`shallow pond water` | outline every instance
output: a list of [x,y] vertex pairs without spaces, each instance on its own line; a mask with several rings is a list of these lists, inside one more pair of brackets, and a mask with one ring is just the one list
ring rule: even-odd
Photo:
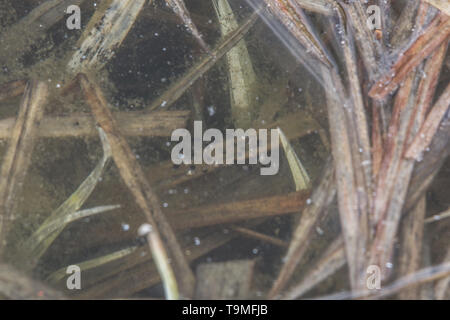
[[[318,62],[313,58],[301,64],[301,55],[292,54],[296,48],[280,35],[289,33],[278,23],[269,25],[259,18],[252,22],[242,39],[212,64],[200,77],[185,77],[210,56],[235,28],[249,22],[255,10],[247,1],[223,0],[214,1],[186,0],[186,7],[211,52],[205,52],[188,28],[163,0],[143,4],[122,41],[112,46],[110,57],[106,52],[90,69],[84,66],[83,72],[90,73],[102,92],[137,162],[156,195],[162,212],[168,217],[182,250],[194,271],[199,265],[236,260],[256,260],[251,289],[244,298],[262,298],[271,287],[282,265],[287,246],[300,216],[301,208],[289,211],[272,209],[278,198],[298,191],[285,151],[279,150],[279,167],[275,175],[261,175],[261,164],[240,164],[217,166],[201,164],[174,164],[171,154],[177,142],[171,141],[171,135],[177,128],[186,128],[194,134],[194,121],[201,121],[204,129],[215,128],[221,131],[238,128],[271,129],[279,127],[286,135],[309,177],[311,186],[315,186],[331,153],[326,103],[322,80],[317,77]],[[81,14],[81,29],[69,30],[66,23],[70,15],[51,9],[40,9],[47,1],[15,0],[0,0],[0,20],[1,28],[0,85],[23,79],[33,79],[44,82],[48,88],[43,114],[33,138],[31,152],[24,155],[27,171],[15,196],[12,217],[2,251],[3,261],[74,298],[165,297],[145,239],[137,233],[147,219],[114,162],[107,161],[88,196],[74,211],[113,205],[117,206],[102,213],[86,216],[48,231],[49,218],[66,202],[98,165],[104,153],[82,85],[72,82],[76,74],[68,66],[82,45],[92,21],[97,23],[93,29],[102,27],[102,19],[96,18],[112,1],[77,1]],[[297,282],[341,231],[336,203],[329,207],[330,214],[316,225],[310,247],[292,278]],[[0,129],[4,131],[0,141],[0,159],[6,159],[8,152],[8,138],[23,99],[20,94],[0,100]],[[435,185],[429,190],[429,214],[435,214],[448,207],[448,199],[449,167],[447,163]],[[328,18],[308,11],[309,19],[319,26],[317,36],[325,41],[338,66],[343,64],[338,40],[332,39]],[[308,294],[312,296],[349,289],[345,266]],[[70,290],[66,285],[68,265],[80,266],[82,290]],[[29,249],[39,238],[37,231],[46,233],[45,249]],[[448,223],[437,226],[436,239],[443,235],[448,241]],[[255,209],[244,206],[247,200],[263,203]],[[440,260],[442,252],[431,252],[431,259]],[[88,61],[92,52],[88,50],[79,62]],[[448,82],[448,66],[442,77],[441,83]],[[228,218],[223,216],[234,211],[243,214]],[[249,230],[268,237],[261,240]],[[33,20],[31,16],[39,10],[42,14]],[[228,7],[231,14],[221,20]],[[438,248],[448,245],[441,239]],[[430,235],[428,241],[439,242]],[[81,199],[79,194],[70,201]]]

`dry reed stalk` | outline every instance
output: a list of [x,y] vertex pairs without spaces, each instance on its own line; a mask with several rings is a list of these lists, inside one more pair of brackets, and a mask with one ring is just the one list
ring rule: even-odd
[[[342,40],[344,53],[350,84],[350,99],[345,98],[343,82],[335,70],[323,68],[324,87],[326,91],[328,103],[328,115],[332,140],[332,150],[335,161],[338,199],[350,273],[350,282],[354,291],[364,286],[362,280],[367,262],[366,253],[372,257],[368,260],[373,262],[380,248],[384,256],[380,265],[384,266],[387,261],[399,221],[413,168],[414,162],[403,158],[405,149],[420,128],[434,92],[441,63],[440,59],[445,54],[443,47],[449,32],[448,18],[440,14],[422,31],[428,20],[434,13],[426,4],[420,3],[416,24],[421,35],[403,51],[393,69],[396,73],[390,72],[395,81],[382,79],[372,87],[371,97],[386,100],[373,103],[375,117],[373,150],[370,146],[364,102],[356,61],[356,55],[352,48],[351,37],[348,26],[353,26],[353,30],[371,83],[379,61],[385,63],[384,53],[376,41],[366,41],[373,38],[372,34],[365,36],[368,31],[365,25],[365,11],[361,3],[353,2],[346,4],[331,1],[339,19],[338,38]],[[291,21],[296,7],[289,1],[271,1],[270,9],[283,23],[297,41],[307,47],[308,34],[315,34],[312,29],[305,30],[304,26],[297,25]],[[406,79],[405,83],[398,93],[392,115],[388,114],[389,101],[384,98]],[[434,54],[425,67],[426,80],[419,81],[418,73],[411,73],[429,54]],[[407,7],[401,20],[405,26],[412,20],[412,14],[417,8]],[[376,201],[372,210],[371,200],[373,187],[372,177],[377,179]],[[393,42],[398,42],[410,31],[405,27],[399,31]],[[374,170],[362,168],[362,164],[369,163],[374,160]],[[357,151],[366,150],[367,154],[361,158]],[[444,113],[440,107],[439,119],[442,119]],[[371,246],[371,254],[365,249]],[[383,94],[373,94],[377,90]],[[388,131],[386,124],[390,123]],[[419,87],[419,94],[415,91]],[[371,155],[370,150],[376,152]]]
[[429,3],[439,9],[447,15],[450,16],[450,5],[448,1],[444,0],[423,0]]
[[112,156],[123,180],[133,195],[137,203],[143,212],[148,222],[152,227],[156,236],[163,235],[170,256],[173,260],[173,264],[179,285],[181,294],[186,297],[191,297],[193,293],[195,282],[194,276],[177,240],[172,228],[161,210],[158,196],[154,193],[132,151],[122,134],[119,130],[101,90],[95,82],[85,75],[80,75],[79,78],[81,86],[85,94],[85,97],[91,108],[94,116],[106,135],[111,146]]
[[26,87],[20,107],[18,116],[12,132],[6,153],[4,157],[1,169],[0,192],[0,253],[3,253],[6,245],[6,237],[16,213],[15,210],[31,160],[36,134],[37,128],[44,112],[44,105],[46,101],[48,90],[47,85],[43,82],[33,80]]
[[248,228],[237,226],[231,226],[231,230],[245,237],[258,240],[283,248],[287,248],[289,245],[288,243],[280,239],[258,232]]
[[387,52],[387,48],[391,39],[392,29],[392,11],[391,7],[392,5],[392,1],[390,0],[378,0],[377,3],[380,8],[383,15],[382,23],[382,27],[381,32],[382,30],[383,51]]
[[[125,136],[169,137],[175,129],[185,127],[190,111],[158,111],[156,112],[115,112],[114,116],[117,120],[119,128]],[[41,124],[37,130],[37,136],[41,138],[59,138],[97,136],[98,133],[95,127],[95,121],[91,114],[79,114],[73,113],[67,116],[47,117],[42,118]],[[0,119],[0,139],[9,139],[14,126],[15,118]]]
[[414,140],[406,152],[405,157],[413,159],[418,159],[423,152],[427,149],[436,133],[440,124],[441,124],[442,120],[448,111],[450,104],[450,83],[445,90],[428,115],[426,120],[420,130],[417,134]]
[[317,262],[309,269],[308,273],[304,276],[302,281],[291,288],[282,297],[282,299],[290,300],[299,298],[300,297],[313,288],[322,281],[327,278],[341,268],[346,264],[345,250],[343,238],[340,237],[331,243],[325,252],[321,256]]
[[[358,73],[358,67],[355,62],[356,60],[356,54],[351,36],[349,28],[346,24],[344,17],[339,17],[339,26],[343,31],[340,35],[340,41],[343,47],[345,63],[347,71],[349,87],[349,93],[352,106],[349,112],[347,112],[347,122],[352,124],[348,127],[352,149],[353,164],[360,206],[360,214],[367,217],[372,206],[372,196],[373,192],[371,152],[368,123],[361,85],[362,82]],[[359,13],[364,13],[360,3],[356,2],[354,5]]]
[[378,101],[373,101],[372,104],[372,151],[371,149],[372,157],[372,163],[373,181],[376,181],[378,179],[378,175],[381,167],[382,160],[384,156],[384,152],[383,147],[385,139],[384,139],[382,126],[381,121],[380,109],[384,107],[383,104],[376,102]]
[[424,59],[428,57],[433,52],[445,41],[447,41],[450,30],[450,17],[444,16],[442,14],[438,14],[434,20],[430,24],[423,33],[407,50],[401,53],[397,61],[390,70],[377,81],[372,87],[369,93],[369,96],[375,99],[381,100],[396,89],[407,77],[413,69],[420,65]]
[[308,11],[314,12],[325,15],[331,15],[333,14],[332,10],[329,5],[328,6],[327,0],[296,0],[296,2],[299,6]]
[[450,261],[436,266],[424,268],[413,274],[408,275],[397,280],[391,284],[379,290],[374,293],[366,290],[353,292],[344,292],[321,297],[315,298],[318,300],[335,300],[358,299],[379,299],[394,295],[406,289],[444,278],[450,276]]
[[448,138],[450,135],[450,117],[447,117],[443,122],[441,127],[434,137],[429,151],[425,153],[422,161],[417,162],[411,179],[406,202],[404,206],[404,210],[410,210],[426,192],[450,153],[450,141]]
[[[371,262],[381,266],[385,272],[391,256],[394,238],[397,231],[413,170],[414,162],[405,157],[405,152],[422,125],[424,116],[429,108],[436,88],[439,71],[445,55],[447,40],[423,66],[424,77],[419,77],[419,71],[410,74],[397,94],[388,134],[384,149],[384,156],[378,177],[375,201],[372,218],[372,223],[377,227],[371,251]],[[427,12],[423,9],[417,19],[419,25],[425,25]]]
[[425,218],[425,223],[430,223],[440,221],[441,219],[445,219],[450,217],[450,208],[445,211],[433,216],[426,219]]
[[328,112],[332,146],[332,152],[335,163],[337,192],[341,225],[346,246],[347,262],[349,266],[350,278],[351,287],[356,290],[364,286],[363,276],[365,267],[368,242],[370,233],[369,230],[369,220],[367,208],[368,203],[364,198],[371,195],[360,196],[364,191],[366,187],[362,178],[362,162],[354,163],[359,156],[359,150],[355,147],[355,143],[359,140],[357,136],[359,132],[354,128],[354,123],[348,113],[352,113],[354,106],[345,102],[342,93],[345,92],[340,77],[334,72],[328,72],[324,70],[324,78],[328,88],[335,88],[326,91]]
[[[434,297],[438,300],[443,300],[447,298],[448,297],[448,293],[450,286],[450,276],[441,279],[436,282],[434,288]],[[446,262],[450,262],[450,246],[447,250],[444,260]]]
[[297,40],[297,41],[303,45],[310,54],[321,62],[326,66],[330,67],[332,63],[330,58],[321,41],[316,35],[308,19],[300,5],[296,1],[290,0],[264,0],[268,9],[276,16]]
[[249,200],[220,204],[216,204],[180,210],[173,212],[168,212],[168,217],[174,229],[180,229],[193,228],[230,223],[291,213],[298,212],[306,202],[310,194],[309,191],[300,191],[285,195],[266,197],[253,200]]
[[397,95],[390,126],[388,138],[386,142],[384,156],[377,182],[376,191],[376,195],[374,199],[374,206],[371,217],[371,223],[376,229],[374,239],[372,244],[370,264],[378,265],[383,271],[383,276],[387,276],[386,272],[392,254],[393,240],[397,230],[402,208],[414,163],[403,159],[404,147],[408,140],[408,132],[409,124],[414,121],[415,95],[411,93],[417,88],[416,73],[409,76],[406,82]]
[[278,275],[276,280],[268,294],[268,298],[271,299],[279,295],[286,286],[295,269],[303,257],[311,241],[311,235],[317,223],[327,212],[328,207],[335,197],[336,190],[334,178],[334,167],[330,159],[329,159],[324,172],[317,187],[313,189],[309,204],[303,209],[301,217],[292,237],[288,250],[284,258],[285,262]]
[[[398,277],[402,277],[409,274],[413,274],[419,270],[421,265],[424,224],[424,219],[426,211],[426,201],[425,197],[422,197],[415,207],[403,219],[401,227],[400,242],[400,249],[402,253],[399,257],[398,265]],[[406,300],[417,300],[420,296],[419,288],[415,287],[407,291],[400,292],[398,298]]]
[[[368,17],[362,3],[359,1],[354,1],[347,4],[343,3],[344,2],[331,1],[338,10],[336,10],[337,14],[345,17],[341,27],[345,33],[349,31],[346,30],[347,18],[349,24],[351,24],[357,46],[359,48],[365,68],[368,74],[369,82],[373,82],[383,66],[380,61],[383,57],[381,47],[378,41],[376,41],[375,36],[367,26]],[[338,8],[345,8],[345,12],[343,12]]]
[[424,75],[423,79],[420,84],[419,89],[420,94],[418,96],[418,108],[417,112],[420,113],[417,120],[419,124],[423,124],[427,115],[429,111],[432,106],[434,95],[436,90],[446,54],[449,41],[446,41],[432,54],[426,63],[424,70]]

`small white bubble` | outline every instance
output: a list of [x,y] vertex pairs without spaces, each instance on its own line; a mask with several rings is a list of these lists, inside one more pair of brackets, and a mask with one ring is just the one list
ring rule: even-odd
[[122,226],[121,224],[123,231],[128,231],[130,227],[129,224],[122,223]]
[[316,227],[316,231],[319,235],[323,235],[324,233],[324,232],[320,227]]
[[215,113],[216,112],[214,106],[208,106],[208,108],[207,108],[209,116],[213,116]]
[[138,231],[138,235],[140,236],[144,236],[151,232],[152,230],[152,226],[150,224],[146,223],[144,224],[143,224],[139,227]]

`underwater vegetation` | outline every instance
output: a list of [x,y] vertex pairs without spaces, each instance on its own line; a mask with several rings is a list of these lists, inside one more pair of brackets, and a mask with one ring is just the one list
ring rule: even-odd
[[[442,0],[382,0],[360,1],[320,0],[96,0],[1,0],[0,13],[0,299],[101,299],[107,298],[196,299],[384,299],[450,299],[450,206],[449,202],[450,174],[450,96],[449,73],[450,5]],[[210,158],[232,160],[213,163],[171,158],[177,129],[193,133],[193,150],[201,150],[200,158],[209,152]],[[277,174],[264,176],[268,158],[277,160]],[[252,132],[274,132],[276,138],[268,142]],[[214,137],[196,136],[198,122]],[[226,154],[236,148],[237,162]],[[238,137],[223,134],[232,130]]]

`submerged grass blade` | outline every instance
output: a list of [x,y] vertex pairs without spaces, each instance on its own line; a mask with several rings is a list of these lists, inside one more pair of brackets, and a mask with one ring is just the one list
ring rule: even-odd
[[[103,266],[111,262],[122,258],[129,255],[135,251],[139,247],[135,246],[133,246],[96,258],[78,263],[75,264],[81,268],[82,272],[84,272]],[[52,284],[56,284],[62,280],[63,278],[67,276],[67,269],[68,268],[64,267],[54,272],[47,277],[46,281]]]
[[311,188],[311,183],[310,178],[306,170],[286,137],[281,129],[277,128],[283,148],[284,148],[286,156],[288,160],[289,165],[296,187],[296,191],[305,190]]
[[40,226],[39,231],[38,237],[33,240],[41,241],[46,238],[50,236],[50,234],[61,228],[61,227],[69,224],[75,221],[88,217],[120,208],[120,205],[111,205],[105,206],[96,207],[74,212],[60,217],[56,217],[50,221],[44,222],[44,224]]
[[166,4],[171,7],[174,12],[178,15],[186,26],[188,28],[199,44],[206,52],[210,52],[208,45],[204,41],[201,35],[196,26],[192,20],[183,0],[166,0]]
[[[99,128],[99,132],[103,147],[103,157],[91,173],[71,196],[45,220],[45,222],[34,232],[32,236],[23,243],[19,251],[17,258],[17,262],[24,266],[24,269],[29,270],[33,269],[39,259],[46,251],[66,225],[65,218],[76,213],[88,198],[94,189],[103,173],[105,166],[111,155],[111,149],[106,139],[103,130]],[[55,221],[60,221],[63,223],[51,233],[44,231]]]
[[[255,91],[256,77],[247,47],[244,39],[242,39],[226,54],[229,78],[229,85],[232,115],[234,119],[235,126],[239,128],[247,128],[251,122],[250,115],[254,106],[255,101],[257,101]],[[221,30],[222,36],[225,37],[239,28],[238,23],[230,5],[227,0],[213,0],[215,11],[218,18]]]
[[240,27],[231,33],[208,55],[207,55],[190,69],[165,92],[152,103],[148,108],[151,110],[161,107],[165,107],[166,108],[170,106],[188,90],[196,80],[202,76],[215,65],[217,61],[233,48],[247,34],[258,18],[258,14],[254,13],[242,23]]

